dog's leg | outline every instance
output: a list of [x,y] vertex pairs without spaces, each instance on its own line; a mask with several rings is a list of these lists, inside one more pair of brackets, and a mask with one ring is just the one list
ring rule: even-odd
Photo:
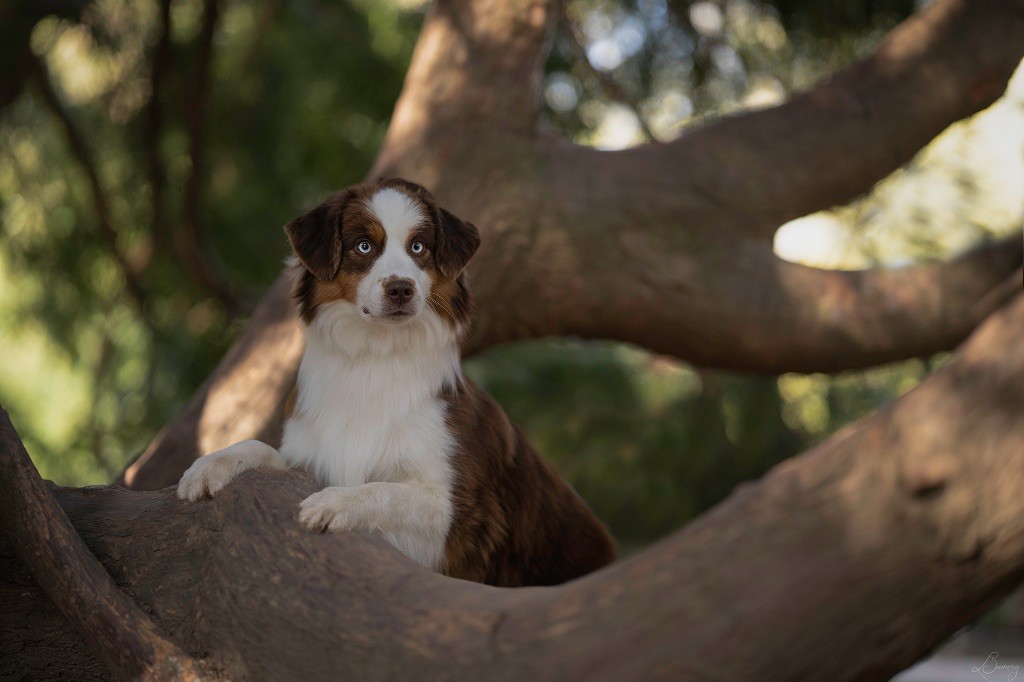
[[183,475],[178,485],[177,492],[179,498],[195,501],[207,495],[212,496],[245,470],[261,467],[288,468],[288,464],[276,449],[260,441],[250,440],[234,444],[224,449],[197,459]]
[[306,498],[300,505],[299,520],[312,530],[337,532],[345,530],[382,531],[386,534],[411,532],[423,535],[444,538],[447,533],[452,514],[452,507],[446,486],[431,483],[409,482],[405,483],[383,482],[372,482],[354,487],[329,487]]

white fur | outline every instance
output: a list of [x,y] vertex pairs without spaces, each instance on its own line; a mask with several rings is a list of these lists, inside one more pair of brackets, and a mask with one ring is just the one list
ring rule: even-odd
[[363,318],[351,303],[341,301],[322,306],[306,335],[306,348],[299,370],[297,403],[294,415],[285,425],[281,454],[289,464],[312,472],[327,488],[303,501],[299,519],[315,530],[381,530],[390,543],[417,562],[437,570],[440,566],[452,514],[451,491],[453,476],[450,459],[455,443],[445,423],[445,404],[437,397],[444,386],[455,387],[460,376],[459,358],[453,334],[445,322],[430,309],[403,325],[385,325]]
[[427,219],[420,207],[407,195],[395,189],[387,188],[376,193],[369,201],[367,207],[378,219],[385,231],[386,241],[384,250],[373,264],[370,270],[357,287],[356,305],[363,317],[373,317],[383,314],[386,305],[383,282],[392,277],[409,278],[416,282],[416,292],[411,303],[416,314],[422,312],[431,286],[430,276],[414,261],[409,251],[409,239],[411,231]]
[[[192,500],[216,493],[242,470],[259,466],[298,467],[311,472],[326,488],[301,502],[299,519],[313,530],[380,530],[390,543],[415,561],[436,570],[440,568],[451,519],[453,474],[450,459],[456,444],[445,422],[445,403],[438,397],[444,388],[457,389],[461,373],[456,333],[426,303],[431,284],[430,276],[415,263],[408,250],[409,233],[426,219],[419,207],[402,192],[385,188],[367,203],[386,231],[386,247],[358,287],[356,304],[341,300],[321,306],[306,335],[306,346],[299,370],[297,401],[293,416],[285,423],[280,453],[262,443],[250,440],[197,460],[179,483],[178,496]],[[384,308],[383,281],[392,276],[407,277],[417,282],[416,314],[399,322],[377,317]]]
[[212,496],[245,470],[261,467],[287,468],[288,464],[274,448],[255,439],[237,443],[224,449],[197,459],[183,475],[177,489],[178,498],[195,501],[208,495]]

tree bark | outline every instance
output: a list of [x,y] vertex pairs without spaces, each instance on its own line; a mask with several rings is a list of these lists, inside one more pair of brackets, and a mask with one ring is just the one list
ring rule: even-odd
[[163,429],[143,453],[127,467],[117,483],[136,489],[153,490],[173,484],[196,458],[240,441],[254,438],[272,444],[279,443],[285,398],[295,383],[299,359],[303,348],[302,334],[291,296],[289,279],[282,276],[260,303],[241,335],[212,374],[195,393],[174,421]]
[[[78,628],[79,632],[106,665],[124,679],[171,680],[200,680],[200,670],[180,648],[165,638],[131,600],[118,591],[110,577],[80,538],[33,465],[5,411],[0,406],[0,527],[10,544],[14,556],[27,567],[44,593]],[[12,612],[25,603],[17,599]],[[15,669],[19,678],[26,672]],[[4,604],[5,611],[13,605]]]
[[[559,16],[554,0],[441,0],[428,14],[378,162],[370,175],[401,175],[430,187],[446,207],[479,225],[484,241],[469,270],[479,312],[466,353],[517,340],[564,335],[625,341],[702,366],[767,373],[830,371],[859,368],[951,349],[1020,287],[1021,239],[988,246],[947,263],[859,272],[822,271],[781,261],[771,251],[771,233],[786,219],[854,197],[898,167],[947,125],[992,103],[1024,54],[1024,4],[1019,0],[940,0],[893,31],[875,54],[780,107],[737,115],[687,132],[676,141],[611,152],[575,146],[543,129],[539,108],[542,63]],[[283,277],[277,282],[227,358],[184,410],[125,472],[119,482],[142,490],[172,484],[193,458],[241,440],[279,433],[280,409],[301,355],[300,331]]]
[[[178,642],[230,679],[334,678],[525,679],[884,679],[918,660],[1013,589],[1024,576],[1024,420],[1020,419],[1024,398],[1024,294],[982,324],[952,361],[898,401],[770,472],[762,481],[744,485],[717,508],[644,552],[585,578],[556,588],[501,589],[445,578],[411,563],[377,538],[355,534],[319,535],[306,532],[296,520],[297,504],[315,488],[308,476],[295,472],[249,471],[213,500],[190,505],[177,500],[172,490],[136,492],[110,487],[55,491],[75,527],[123,588]],[[44,648],[57,669],[81,667],[80,653],[60,650],[75,639],[63,630],[53,642],[17,642],[0,673],[19,669],[20,661]],[[53,620],[40,593],[31,591],[22,598],[38,604],[24,633]],[[9,599],[18,571],[0,569],[0,598]],[[0,627],[14,630],[6,603],[0,610]]]

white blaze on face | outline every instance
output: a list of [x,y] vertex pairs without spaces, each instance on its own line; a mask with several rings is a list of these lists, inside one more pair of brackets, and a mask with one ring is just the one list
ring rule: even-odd
[[384,230],[386,237],[384,249],[360,284],[357,291],[357,304],[360,311],[367,310],[374,316],[383,314],[387,301],[383,282],[393,277],[412,279],[416,284],[416,292],[412,300],[413,317],[422,311],[431,286],[431,277],[413,259],[409,251],[411,232],[426,221],[426,216],[419,205],[405,194],[395,189],[387,188],[376,193],[368,203],[367,208],[378,219]]

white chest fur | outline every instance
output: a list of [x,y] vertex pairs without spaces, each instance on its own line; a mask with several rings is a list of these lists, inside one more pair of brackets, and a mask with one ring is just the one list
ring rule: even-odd
[[383,530],[389,541],[416,561],[435,567],[441,558],[451,514],[450,497],[453,476],[450,462],[455,442],[445,422],[445,403],[438,397],[444,386],[456,384],[460,372],[456,341],[445,323],[430,311],[407,325],[390,327],[365,322],[348,302],[336,302],[323,307],[306,333],[306,347],[299,370],[297,400],[293,416],[286,422],[280,452],[290,465],[307,470],[326,486],[356,487],[371,482],[414,483],[440,490],[447,503],[443,521],[428,532]]

